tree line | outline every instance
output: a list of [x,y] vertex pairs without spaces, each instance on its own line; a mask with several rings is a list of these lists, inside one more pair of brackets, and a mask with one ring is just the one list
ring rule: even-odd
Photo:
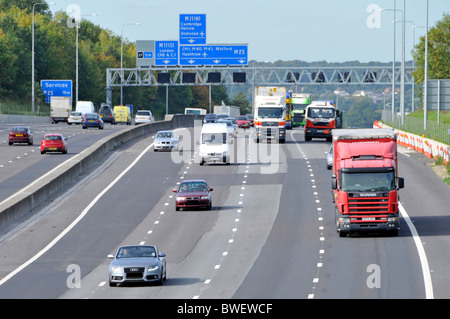
[[[31,104],[32,38],[33,4],[40,4],[35,6],[34,25],[35,51],[35,80],[36,104],[45,105],[40,82],[44,79],[68,79],[73,81],[73,98],[76,93],[76,26],[66,12],[58,11],[53,15],[46,4],[39,0],[0,0],[0,102],[12,101],[24,104]],[[109,30],[83,19],[78,30],[78,46],[79,100],[92,100],[97,107],[106,100],[106,68],[120,68],[122,38]],[[450,78],[450,58],[449,51],[450,18],[447,12],[440,21],[429,30],[429,65],[428,74],[429,78]],[[166,112],[166,88],[162,86],[155,87],[124,87],[124,104],[133,104],[136,108],[149,109],[161,119]],[[185,107],[199,107],[209,110],[209,86],[169,86],[169,113],[183,113]],[[223,86],[211,86],[211,105],[219,105],[223,102],[228,105],[235,105],[241,107],[241,113],[245,114],[251,112],[252,88],[251,84],[234,88],[227,88]],[[363,65],[357,61],[350,61],[345,63],[309,62],[296,61],[277,61],[270,63],[251,61],[249,65],[258,66],[326,66]],[[416,88],[420,94],[423,80],[424,50],[424,36],[412,51],[417,69],[414,74],[417,84]],[[366,107],[372,110],[364,122],[370,123],[370,119],[377,120],[380,115],[380,106],[357,100],[343,104],[348,111],[347,118],[353,114],[358,118],[358,112],[349,111],[354,104],[357,109]],[[125,67],[136,67],[136,51],[135,44],[124,38],[123,63]],[[114,88],[112,105],[120,104],[120,88]],[[321,87],[322,95],[332,95],[332,89]],[[352,119],[351,124],[359,125]]]
[[[32,39],[33,5],[43,1],[37,0],[0,0],[0,101],[31,104]],[[34,16],[35,88],[36,104],[44,105],[44,98],[40,84],[41,80],[59,79],[72,80],[73,86],[73,100],[76,95],[76,25],[66,12],[58,11],[53,16],[47,4],[34,6],[35,10]],[[92,100],[97,107],[106,100],[106,68],[120,68],[122,37],[83,18],[78,29],[78,71],[79,77],[78,90],[78,100]],[[123,104],[132,104],[141,109],[151,109],[154,114],[161,118],[165,113],[166,87],[124,87]],[[202,86],[186,86],[182,87],[169,87],[169,113],[183,113],[185,107],[199,107],[209,109],[209,88]],[[124,38],[123,65],[127,67],[136,67],[136,45]],[[212,106],[223,103],[232,104],[224,86],[213,86],[211,90]],[[114,87],[112,105],[120,105],[120,91]]]

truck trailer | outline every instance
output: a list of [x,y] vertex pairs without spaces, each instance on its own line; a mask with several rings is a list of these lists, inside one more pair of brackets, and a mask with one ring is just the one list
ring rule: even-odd
[[389,232],[397,236],[399,228],[399,189],[404,188],[404,178],[398,177],[397,136],[392,129],[335,129],[333,133],[333,157],[332,191],[335,208],[335,221],[337,231],[341,238],[352,232]]
[[262,140],[277,140],[281,143],[284,143],[286,138],[286,87],[256,87],[255,90],[254,117],[254,139],[257,144]]
[[59,122],[68,122],[68,119],[71,111],[71,107],[69,97],[65,97],[53,96],[51,97],[50,108],[50,116],[52,124],[55,124]]

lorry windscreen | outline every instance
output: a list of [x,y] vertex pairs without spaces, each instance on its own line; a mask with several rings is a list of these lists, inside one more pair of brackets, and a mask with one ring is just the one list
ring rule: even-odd
[[305,108],[309,105],[305,104],[293,104],[292,107],[293,110],[302,110],[307,109]]
[[347,192],[365,192],[369,191],[373,192],[378,191],[390,191],[396,189],[394,171],[388,172],[379,172],[359,173],[355,173],[341,172],[340,181],[340,190]]
[[263,118],[281,118],[283,115],[283,108],[281,107],[263,107],[259,108],[258,109],[258,117]]
[[331,108],[311,107],[308,109],[308,113],[307,116],[311,118],[334,118],[335,116],[335,110]]

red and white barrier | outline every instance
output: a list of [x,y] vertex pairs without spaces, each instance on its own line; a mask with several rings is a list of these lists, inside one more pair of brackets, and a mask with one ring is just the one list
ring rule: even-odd
[[[429,158],[435,158],[439,157],[443,158],[444,164],[447,165],[450,160],[449,155],[450,149],[449,145],[426,138],[424,136],[420,136],[410,133],[395,129],[394,130],[397,134],[397,143],[402,146],[418,152],[418,153],[422,153]],[[373,124],[373,128],[392,128],[376,120]]]

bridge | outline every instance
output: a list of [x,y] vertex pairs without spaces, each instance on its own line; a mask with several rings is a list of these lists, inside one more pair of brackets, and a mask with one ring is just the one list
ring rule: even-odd
[[[275,86],[292,85],[334,85],[345,84],[360,85],[364,84],[391,85],[393,79],[400,84],[401,74],[401,68],[397,66],[394,70],[389,66],[351,67],[256,67],[252,66],[244,67],[233,67],[229,66],[221,67],[210,66],[190,67],[171,67],[133,68],[107,68],[106,73],[106,86],[107,90],[113,87],[130,86],[168,86],[205,85],[241,85],[245,84],[256,85],[271,85]],[[405,67],[405,85],[413,85],[412,67]]]

